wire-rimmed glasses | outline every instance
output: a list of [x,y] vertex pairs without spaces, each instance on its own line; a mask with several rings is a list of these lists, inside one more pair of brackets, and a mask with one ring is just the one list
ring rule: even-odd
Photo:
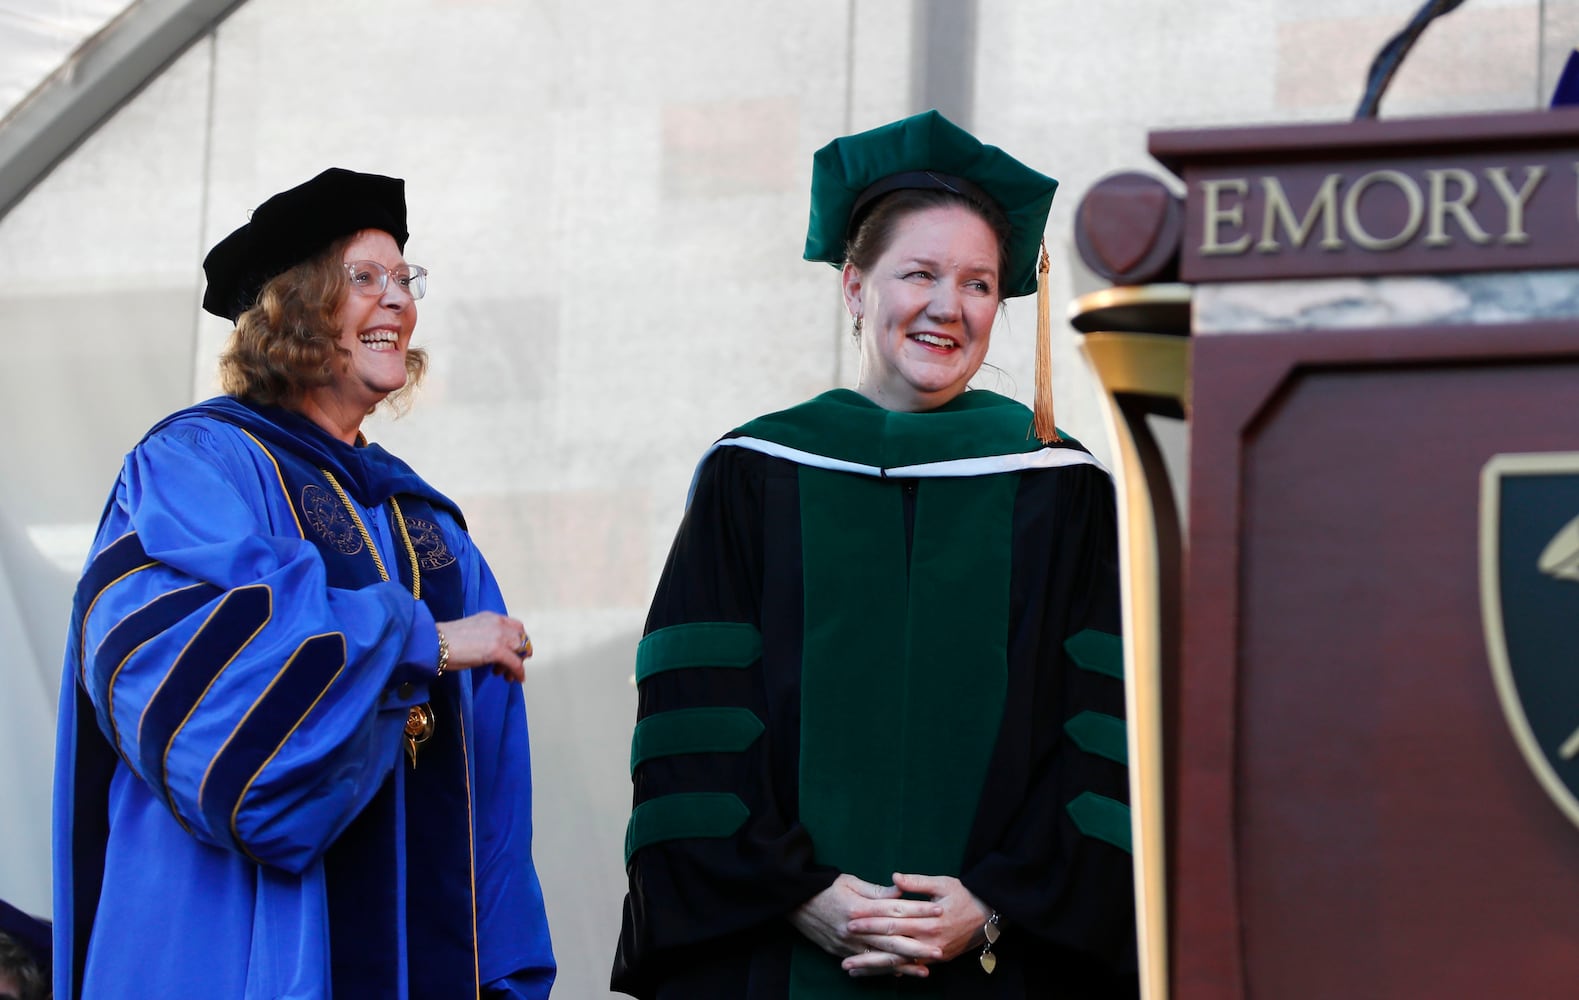
[[361,295],[374,296],[382,295],[387,288],[391,276],[415,300],[423,299],[426,289],[427,269],[416,265],[404,264],[392,270],[375,261],[367,260],[346,261],[345,266],[352,289]]

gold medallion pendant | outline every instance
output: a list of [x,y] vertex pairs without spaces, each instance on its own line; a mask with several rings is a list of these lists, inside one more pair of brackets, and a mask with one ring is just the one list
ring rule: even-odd
[[411,706],[405,726],[406,749],[413,769],[416,767],[418,747],[432,737],[435,726],[434,715],[428,703]]

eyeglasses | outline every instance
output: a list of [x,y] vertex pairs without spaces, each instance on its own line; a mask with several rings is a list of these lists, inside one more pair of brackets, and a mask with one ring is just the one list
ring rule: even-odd
[[351,286],[357,293],[368,296],[382,295],[388,286],[389,280],[392,275],[401,288],[407,292],[413,300],[421,300],[425,295],[428,270],[422,267],[408,264],[399,266],[392,271],[376,261],[366,260],[354,260],[344,264]]

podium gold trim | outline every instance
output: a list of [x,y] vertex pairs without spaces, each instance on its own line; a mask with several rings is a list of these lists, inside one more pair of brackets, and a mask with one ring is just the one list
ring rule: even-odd
[[[1075,300],[1070,311],[1070,324],[1087,332],[1081,348],[1103,387],[1104,417],[1116,457],[1115,484],[1121,528],[1119,543],[1121,598],[1125,637],[1126,702],[1139,965],[1142,1000],[1166,1000],[1169,994],[1166,870],[1165,729],[1164,682],[1177,671],[1182,544],[1179,510],[1157,440],[1146,418],[1152,415],[1188,417],[1191,344],[1187,336],[1191,288],[1181,285],[1107,289]],[[1101,329],[1098,324],[1123,323],[1124,330]]]

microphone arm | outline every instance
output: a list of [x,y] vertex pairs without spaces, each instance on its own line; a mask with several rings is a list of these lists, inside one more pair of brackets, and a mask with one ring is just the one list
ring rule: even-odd
[[1384,45],[1373,60],[1364,94],[1355,112],[1355,119],[1376,118],[1381,99],[1402,62],[1431,21],[1460,7],[1465,0],[1427,0],[1423,7],[1416,13],[1407,26]]

